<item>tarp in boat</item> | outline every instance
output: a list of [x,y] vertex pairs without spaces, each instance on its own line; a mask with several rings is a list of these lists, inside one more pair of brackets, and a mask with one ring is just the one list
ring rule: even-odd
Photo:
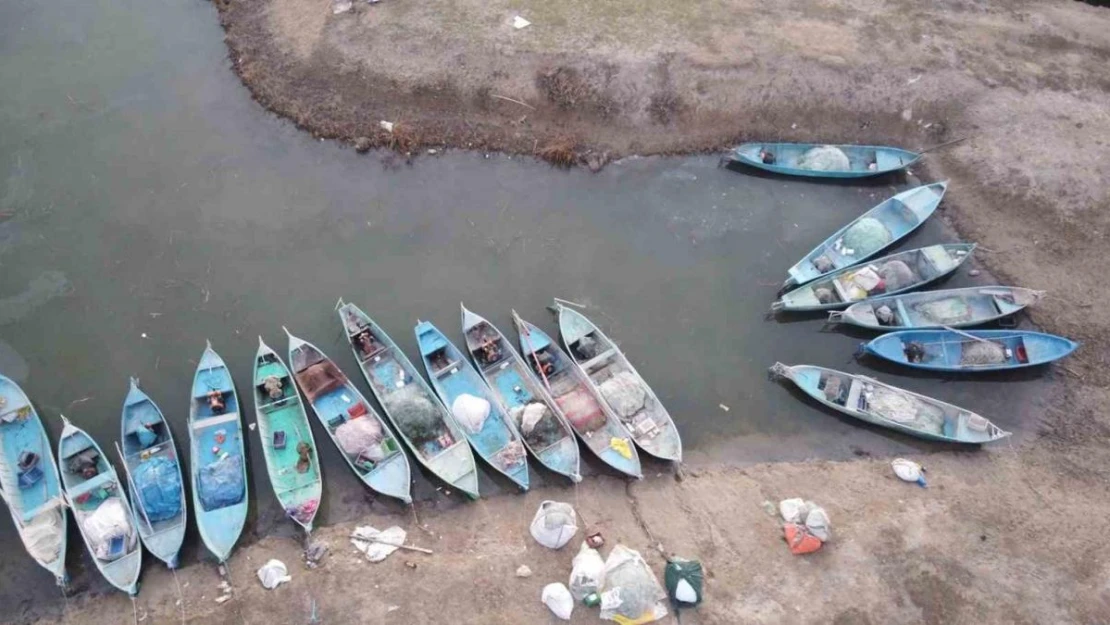
[[107,561],[116,560],[129,552],[134,543],[135,537],[130,515],[120,497],[109,497],[96,510],[81,520],[82,529],[92,553],[99,559]]
[[242,457],[238,454],[230,454],[201,468],[199,476],[199,496],[201,503],[205,510],[215,510],[239,503],[245,495],[245,488]]
[[[146,519],[153,523],[175,517],[181,509],[181,484],[176,462],[163,457],[155,457],[137,465],[132,476],[139,495],[136,503],[141,506]],[[140,519],[144,516],[141,512]]]

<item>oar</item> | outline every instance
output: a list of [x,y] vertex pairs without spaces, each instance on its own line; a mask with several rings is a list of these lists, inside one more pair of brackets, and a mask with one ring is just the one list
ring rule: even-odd
[[966,140],[975,136],[976,135],[970,135],[949,141],[927,148],[920,150],[918,153],[923,155],[928,152],[933,151],[956,144]]
[[141,501],[141,495],[135,485],[125,457],[117,440],[114,444],[119,455],[132,493],[133,505],[139,509],[143,519],[146,523],[149,531],[153,533],[153,527],[146,513]]
[[356,540],[381,544],[407,550],[414,551],[430,555],[435,553],[432,550],[419,547],[402,544],[397,544],[374,537],[367,537],[352,533],[349,538]]
[[550,384],[543,367],[539,360],[534,348],[531,343],[530,338],[530,332],[521,318],[513,310],[512,313],[519,329],[522,330],[536,369],[538,370],[544,382],[546,389],[550,392],[551,389]]
[[965,337],[984,343],[993,344],[992,341],[975,336],[971,334],[949,326],[942,326],[942,328],[946,330]]

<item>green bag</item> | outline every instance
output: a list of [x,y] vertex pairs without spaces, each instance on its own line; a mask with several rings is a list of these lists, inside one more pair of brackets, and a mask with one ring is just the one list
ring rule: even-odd
[[664,580],[668,595],[672,603],[676,606],[695,606],[701,603],[703,596],[703,569],[700,562],[675,558],[669,560],[665,568]]

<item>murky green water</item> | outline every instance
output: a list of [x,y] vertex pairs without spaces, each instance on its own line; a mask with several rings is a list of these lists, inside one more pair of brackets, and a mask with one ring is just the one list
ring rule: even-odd
[[[873,186],[821,185],[752,176],[717,168],[715,158],[625,160],[598,174],[556,170],[528,159],[455,152],[397,167],[309,137],[260,109],[230,71],[214,8],[202,1],[171,4],[15,0],[0,5],[0,289],[0,370],[22,382],[56,436],[61,411],[105,444],[115,440],[128,376],[135,375],[168,415],[182,444],[191,373],[207,337],[230,364],[241,390],[247,389],[258,334],[283,352],[282,324],[326,350],[353,376],[357,374],[332,310],[340,295],[368,310],[414,358],[412,327],[419,316],[458,336],[458,301],[510,331],[510,307],[554,333],[554,320],[544,308],[554,295],[591,306],[586,311],[617,340],[675,415],[691,463],[760,461],[893,453],[931,447],[838,419],[766,379],[766,366],[777,360],[859,369],[851,358],[859,337],[820,331],[820,318],[765,321],[763,316],[788,266],[833,229],[898,189],[885,181]],[[1020,433],[1030,427],[1046,383],[1038,377],[945,382],[883,369],[883,378],[965,405]],[[0,521],[0,548],[11,554],[0,566],[0,604],[17,606],[4,617],[18,621],[60,603],[48,577],[23,553],[5,514]],[[392,502],[373,503],[322,437],[326,490],[322,522],[355,518],[370,507],[401,512]],[[269,490],[257,437],[252,435],[252,492],[257,496],[248,533],[291,532]],[[105,589],[104,582],[81,568],[82,546],[74,533],[69,557],[77,588]],[[913,247],[951,238],[935,219],[909,241]],[[417,493],[426,500],[444,502],[436,483],[417,477]],[[182,560],[188,565],[204,554],[192,535]],[[485,472],[483,492],[503,491]],[[37,581],[30,593],[16,583],[28,575]],[[666,467],[652,465],[648,479]]]

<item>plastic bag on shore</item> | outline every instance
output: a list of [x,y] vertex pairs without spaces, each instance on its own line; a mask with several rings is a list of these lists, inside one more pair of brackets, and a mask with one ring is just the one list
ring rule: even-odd
[[590,546],[584,541],[578,554],[573,559],[569,585],[570,591],[575,600],[581,601],[585,596],[600,589],[604,572],[605,562],[598,551]]
[[672,558],[665,567],[664,581],[671,601],[677,606],[695,606],[701,602],[704,582],[703,568],[700,562],[678,558]]
[[530,532],[534,539],[542,545],[551,549],[558,549],[564,546],[577,532],[577,516],[571,504],[552,501],[543,501],[534,517],[530,527]]
[[606,561],[603,575],[601,619],[623,622],[648,623],[662,618],[668,614],[666,606],[667,595],[647,564],[638,552],[619,544],[614,547]]
[[277,588],[280,584],[291,581],[286,565],[282,562],[275,559],[271,559],[258,569],[257,574],[260,581],[263,587],[270,590]]
[[574,600],[567,588],[562,583],[551,583],[544,587],[541,594],[541,600],[557,617],[563,620],[570,620],[574,605]]

